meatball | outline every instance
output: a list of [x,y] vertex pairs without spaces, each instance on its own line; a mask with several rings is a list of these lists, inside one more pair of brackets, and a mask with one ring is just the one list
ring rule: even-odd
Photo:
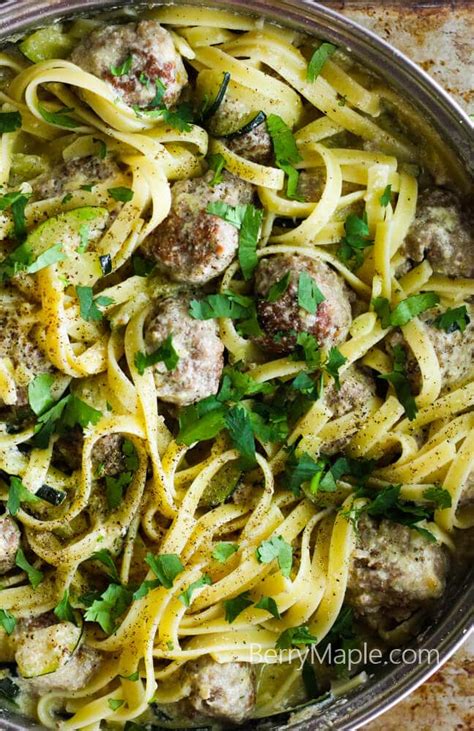
[[432,543],[414,529],[384,519],[379,522],[365,514],[360,519],[356,547],[351,558],[347,592],[347,601],[361,617],[374,627],[381,628],[391,621],[397,623],[405,620],[415,611],[441,596],[444,590],[448,566],[448,558],[444,547],[437,543]]
[[32,379],[41,373],[52,371],[53,367],[41,350],[35,339],[33,331],[34,324],[31,316],[26,315],[22,305],[15,302],[15,306],[3,306],[0,315],[0,358],[9,358],[14,370],[14,377],[17,387],[15,403],[7,405],[12,406],[23,406],[28,404],[27,386]]
[[80,630],[69,622],[58,622],[52,613],[48,613],[32,620],[22,620],[17,627],[13,636],[15,647],[15,660],[20,668],[48,665],[48,660],[55,658],[58,664],[57,670],[32,677],[24,677],[23,684],[24,689],[35,695],[41,695],[50,692],[72,692],[83,689],[100,663],[101,657],[99,652],[83,645],[75,646],[71,639],[76,632],[80,640]]
[[299,173],[298,180],[297,194],[307,202],[318,201],[320,198],[324,188],[325,182],[325,178],[316,172],[303,170]]
[[416,263],[421,262],[425,257],[429,260],[434,272],[454,277],[474,277],[474,245],[473,228],[474,220],[469,206],[464,208],[457,195],[447,190],[438,188],[424,191],[419,197],[416,216],[406,236],[404,247],[405,254]]
[[222,181],[211,188],[210,183],[214,174],[211,170],[205,176],[175,183],[172,189],[172,203],[169,215],[146,240],[143,247],[145,255],[155,260],[161,269],[168,273],[174,280],[191,283],[204,283],[220,275],[232,261],[237,251],[239,234],[236,227],[215,215],[206,213],[206,208],[209,203],[218,201],[233,206],[250,203],[252,199],[252,186],[229,173],[224,171]]
[[56,165],[47,173],[36,178],[33,184],[33,195],[36,200],[43,200],[62,195],[69,192],[78,190],[84,185],[89,185],[109,179],[112,179],[120,175],[120,170],[116,164],[109,160],[103,160],[94,156],[78,158]]
[[[279,255],[262,259],[255,273],[255,289],[258,296],[257,305],[258,318],[265,335],[257,337],[257,341],[264,349],[277,353],[288,353],[296,347],[297,333],[305,332],[315,337],[321,346],[328,348],[341,342],[346,338],[351,322],[351,308],[349,298],[349,291],[341,278],[326,263],[297,255]],[[298,292],[299,278],[302,273],[308,274],[314,281],[325,298],[317,307],[316,312],[312,314],[298,305]],[[289,285],[283,295],[274,302],[269,302],[267,298],[271,287],[281,280],[288,273],[290,273]]]
[[158,86],[164,85],[164,93],[161,101],[168,107],[176,103],[184,86],[187,82],[187,74],[180,56],[176,50],[171,35],[155,20],[143,20],[137,23],[130,23],[122,25],[108,25],[89,34],[72,52],[71,60],[86,71],[106,81],[112,88],[114,94],[118,93],[124,102],[131,106],[147,107],[155,97]]
[[189,298],[169,298],[159,302],[145,322],[145,340],[148,351],[153,352],[161,345],[168,336],[172,334],[172,344],[179,357],[179,361],[174,369],[169,370],[162,361],[153,366],[155,382],[158,396],[163,400],[181,406],[185,406],[217,393],[223,366],[224,347],[219,337],[216,323],[212,320],[194,320],[189,313]]
[[17,551],[20,546],[21,533],[16,523],[9,515],[6,514],[0,517],[0,575],[3,575],[15,567],[15,560]]
[[230,138],[226,143],[228,148],[236,154],[241,156],[250,161],[265,165],[271,162],[273,154],[273,148],[270,136],[267,130],[266,122],[262,122],[247,133]]
[[334,419],[352,413],[353,417],[353,428],[341,438],[329,443],[324,443],[321,448],[324,453],[331,455],[341,451],[355,434],[368,416],[369,401],[375,396],[376,390],[374,379],[364,370],[356,366],[352,366],[342,375],[340,388],[337,389],[335,383],[331,383],[326,389],[324,394],[325,402],[331,411]]
[[[470,322],[464,332],[457,330],[450,332],[437,328],[433,324],[434,318],[439,314],[438,310],[430,310],[419,316],[424,323],[438,360],[442,379],[442,390],[443,392],[467,378],[472,371],[473,365],[474,341],[474,307],[470,306],[469,311]],[[405,349],[407,358],[406,367],[408,377],[413,388],[418,392],[421,385],[421,377],[418,364],[412,352],[408,347],[401,333],[396,331],[389,334],[385,342],[390,353],[395,345],[401,345]]]
[[[115,433],[103,436],[96,442],[92,450],[92,473],[94,477],[114,476],[126,470],[125,457],[122,450],[123,442],[123,436]],[[56,456],[71,469],[76,470],[81,469],[82,463],[83,441],[83,435],[80,428],[75,428],[65,437],[61,436],[55,443]]]
[[189,688],[189,695],[181,703],[181,711],[185,717],[191,718],[195,717],[217,719],[224,723],[231,724],[239,724],[250,717],[255,704],[255,677],[251,664],[242,662],[217,663],[208,656],[204,656],[186,664],[183,672],[182,681],[183,686]]

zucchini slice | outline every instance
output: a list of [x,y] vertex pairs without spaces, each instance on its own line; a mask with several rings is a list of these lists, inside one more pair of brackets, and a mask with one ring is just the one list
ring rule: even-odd
[[78,627],[70,622],[62,622],[43,628],[35,629],[27,633],[25,637],[16,650],[15,657],[19,672],[23,678],[31,678],[53,673],[66,664],[80,644],[83,633],[83,625]]
[[76,43],[72,38],[62,32],[61,26],[54,25],[40,29],[28,36],[19,44],[20,49],[27,58],[34,63],[38,63],[45,60],[67,57]]
[[242,472],[237,463],[235,461],[226,463],[211,479],[204,491],[201,497],[200,504],[207,507],[215,507],[219,505],[229,498],[235,490],[238,484]]

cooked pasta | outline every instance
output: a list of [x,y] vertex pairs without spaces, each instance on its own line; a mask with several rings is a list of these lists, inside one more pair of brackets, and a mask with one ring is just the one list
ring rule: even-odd
[[473,308],[474,251],[471,224],[462,202],[470,187],[464,172],[431,129],[408,110],[402,113],[394,93],[335,46],[253,18],[205,8],[169,6],[66,22],[36,31],[0,53],[1,300],[0,369],[0,574],[0,632],[1,692],[48,728],[76,729],[168,727],[225,726],[290,710],[327,692],[334,695],[367,678],[353,673],[341,691],[339,667],[308,654],[312,648],[356,646],[368,634],[384,648],[416,633],[445,589],[449,562],[457,563],[457,533],[474,525]]

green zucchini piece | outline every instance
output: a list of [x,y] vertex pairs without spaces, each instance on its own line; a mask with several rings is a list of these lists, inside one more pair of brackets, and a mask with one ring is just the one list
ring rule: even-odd
[[63,502],[66,497],[66,493],[62,491],[56,489],[44,483],[36,492],[36,496],[52,505],[57,506]]
[[252,119],[238,129],[232,132],[227,133],[222,135],[221,136],[229,140],[242,136],[250,132],[266,120],[266,115],[263,111],[259,111]]
[[215,115],[222,103],[227,92],[227,90],[230,80],[231,76],[229,72],[224,72],[222,82],[220,86],[214,99],[207,108],[205,106],[201,114],[201,120],[205,120],[210,118]]
[[214,507],[221,504],[230,497],[237,487],[242,472],[237,463],[234,461],[225,464],[213,477],[204,491],[201,497],[200,504],[207,507]]
[[15,658],[20,675],[25,678],[31,678],[41,676],[55,672],[68,661],[80,644],[83,633],[83,624],[77,627],[70,622],[61,622],[50,626],[30,631],[24,641],[19,644],[15,654]]
[[12,163],[10,171],[10,176],[16,183],[19,181],[28,181],[47,171],[48,169],[48,165],[44,159],[38,155],[19,153],[13,153],[12,158]]
[[38,63],[42,61],[57,58],[63,58],[68,57],[76,42],[67,35],[63,33],[61,27],[57,25],[53,25],[45,28],[40,29],[28,36],[19,44],[19,48],[26,57],[34,63]]
[[[45,251],[58,244],[62,244],[62,250],[67,258],[57,264],[58,271],[67,278],[72,285],[83,285],[92,286],[103,274],[98,254],[93,251],[93,244],[105,227],[109,216],[107,209],[101,207],[85,206],[65,212],[51,218],[37,226],[28,236],[26,242],[27,249],[37,257]],[[81,232],[87,227],[87,233],[90,243],[88,249],[81,254],[78,250],[81,244]]]

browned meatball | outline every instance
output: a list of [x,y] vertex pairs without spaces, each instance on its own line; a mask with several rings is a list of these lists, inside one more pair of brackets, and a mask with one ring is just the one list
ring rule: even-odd
[[[315,337],[321,346],[328,348],[341,342],[346,338],[351,322],[351,310],[348,290],[342,279],[326,263],[297,255],[278,255],[262,259],[255,273],[255,289],[258,296],[257,305],[258,319],[265,334],[256,340],[263,348],[276,353],[288,353],[296,346],[296,334],[302,332],[308,333]],[[317,307],[316,312],[312,314],[298,305],[298,288],[299,278],[302,273],[308,274],[314,281],[325,298]],[[271,287],[282,279],[289,271],[290,275],[289,286],[281,297],[274,302],[269,302],[267,298]]]
[[223,181],[211,187],[213,172],[209,171],[205,176],[175,183],[172,189],[172,203],[170,213],[145,242],[143,248],[145,254],[156,261],[162,270],[168,273],[174,280],[192,283],[204,283],[221,274],[233,260],[238,247],[238,231],[236,227],[215,215],[206,213],[206,207],[210,202],[220,201],[231,206],[250,203],[252,199],[252,186],[227,172],[223,172]]
[[325,183],[325,177],[313,171],[308,171],[304,170],[299,173],[298,181],[297,194],[307,202],[317,201],[320,199]]
[[[176,50],[171,35],[155,20],[143,20],[137,23],[130,23],[122,25],[108,25],[89,34],[72,52],[71,60],[86,71],[104,80],[111,86],[114,93],[118,93],[126,104],[142,107],[149,105],[156,95],[156,82],[160,82],[166,87],[162,100],[167,107],[176,103],[184,86],[187,82],[187,74],[180,55]],[[125,73],[117,74],[123,65]]]
[[182,685],[190,689],[188,697],[181,702],[182,706],[181,710],[186,717],[211,718],[229,724],[239,724],[249,718],[255,705],[255,677],[251,664],[242,662],[217,663],[208,656],[204,656],[186,664],[182,676]]
[[52,371],[53,367],[44,354],[37,343],[33,330],[34,326],[34,318],[31,314],[31,306],[27,305],[25,311],[20,303],[13,301],[11,305],[2,307],[0,314],[0,358],[9,358],[14,370],[14,379],[17,386],[16,399],[15,403],[9,406],[20,406],[28,404],[27,386],[34,377],[41,373]]
[[434,272],[454,277],[474,277],[474,247],[472,206],[465,206],[455,193],[444,189],[438,188],[424,191],[419,197],[415,219],[409,230],[405,240],[404,249],[407,257],[417,263],[421,262],[425,257],[429,260]]
[[78,190],[84,185],[90,185],[117,177],[120,173],[118,166],[108,158],[103,160],[94,156],[87,157],[78,158],[56,165],[49,172],[37,177],[33,183],[33,195],[35,199],[42,200],[63,195],[69,192]]
[[16,523],[9,515],[6,514],[0,517],[0,574],[6,573],[15,567],[15,560],[17,551],[20,546],[20,540],[21,536],[20,531]]
[[353,424],[350,432],[346,433],[345,436],[330,443],[324,442],[321,447],[321,451],[327,454],[334,454],[341,451],[355,434],[367,417],[369,412],[369,400],[375,396],[376,389],[374,379],[364,370],[356,366],[351,366],[342,376],[340,380],[340,389],[337,389],[335,383],[331,383],[325,390],[324,395],[325,402],[331,411],[334,418],[338,418],[347,414],[351,413],[353,417]]
[[361,617],[376,628],[386,626],[389,621],[400,622],[407,618],[415,611],[441,596],[444,590],[448,566],[448,558],[444,547],[437,543],[432,543],[414,529],[386,520],[378,522],[365,514],[360,518],[356,549],[352,553],[346,599]]
[[250,131],[244,134],[236,136],[224,141],[230,150],[250,161],[265,165],[271,162],[273,154],[273,148],[270,136],[267,130],[266,122],[261,123]]
[[[108,434],[98,440],[95,444],[92,451],[92,472],[94,477],[114,476],[126,470],[125,457],[122,450],[124,440],[122,434]],[[82,464],[83,436],[81,428],[75,428],[66,436],[62,436],[56,441],[55,446],[56,455],[72,470],[79,470]]]
[[[473,370],[474,340],[474,307],[468,307],[470,321],[464,332],[457,330],[450,332],[434,327],[433,321],[440,311],[436,309],[430,310],[422,314],[420,318],[424,323],[438,360],[442,379],[442,392],[450,388],[466,379]],[[421,380],[418,364],[412,352],[407,346],[402,334],[395,330],[386,337],[387,348],[390,353],[395,345],[403,345],[407,356],[406,368],[409,379],[414,389],[419,392]]]
[[172,344],[180,359],[173,370],[168,370],[164,363],[160,362],[153,366],[155,382],[158,396],[163,400],[182,407],[217,393],[223,366],[224,347],[219,337],[216,323],[212,320],[194,320],[189,313],[189,298],[170,298],[160,301],[145,322],[145,341],[149,352],[155,351],[171,333]]

